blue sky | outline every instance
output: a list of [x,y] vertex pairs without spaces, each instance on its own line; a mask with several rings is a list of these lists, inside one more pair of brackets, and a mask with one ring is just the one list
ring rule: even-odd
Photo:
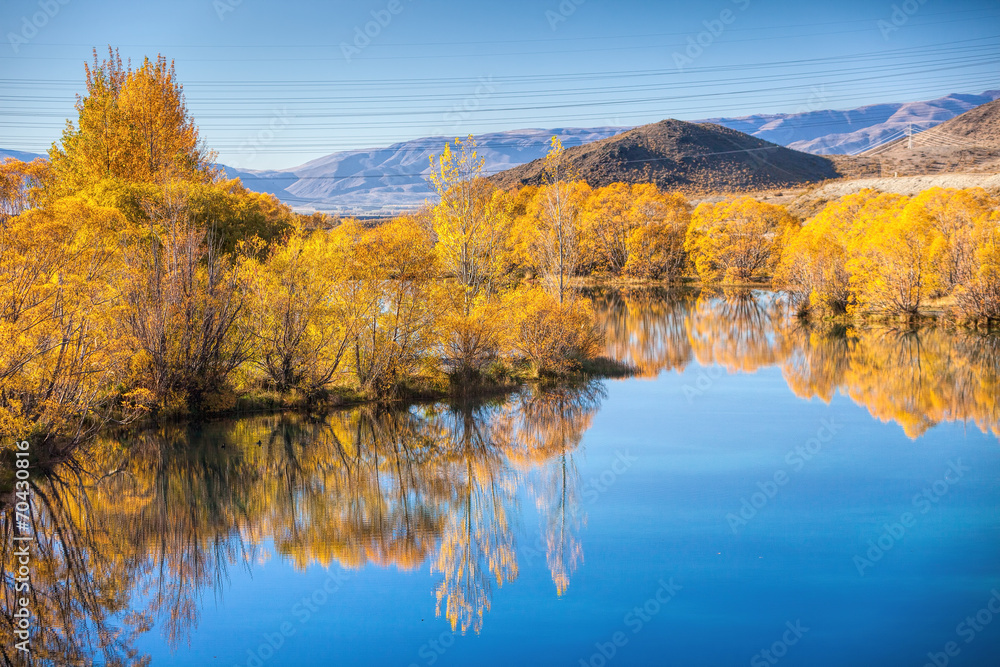
[[532,127],[630,126],[671,118],[689,119],[853,107],[881,102],[910,101],[1000,88],[1000,4],[987,0],[841,1],[822,3],[769,0],[719,0],[712,2],[628,2],[605,0],[514,0],[478,2],[432,2],[428,0],[367,0],[356,2],[267,2],[263,0],[178,0],[167,2],[56,0],[5,0],[0,9],[3,43],[0,47],[0,144],[2,148],[42,152],[57,139],[83,83],[83,65],[93,47],[115,46],[134,61],[161,53],[174,60],[189,106],[206,140],[225,164],[255,169],[291,167],[338,150],[378,146],[428,135],[457,135]]

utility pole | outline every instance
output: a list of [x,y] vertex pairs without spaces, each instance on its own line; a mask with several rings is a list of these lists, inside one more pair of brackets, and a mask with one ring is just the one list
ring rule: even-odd
[[912,138],[913,134],[912,129],[912,124],[911,122],[908,126],[908,149],[912,150],[913,146]]

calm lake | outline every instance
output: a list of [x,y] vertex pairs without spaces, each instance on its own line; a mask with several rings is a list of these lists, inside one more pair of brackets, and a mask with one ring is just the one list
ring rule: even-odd
[[[607,355],[636,366],[637,376],[576,386],[534,389],[473,406],[426,405],[389,411],[364,406],[319,418],[279,415],[157,429],[122,440],[107,439],[37,483],[33,507],[38,535],[31,562],[38,625],[32,647],[38,664],[269,665],[724,666],[997,665],[1000,649],[1000,338],[966,331],[805,326],[789,316],[782,298],[766,292],[673,293],[595,293],[595,305],[608,330]],[[2,512],[5,569],[11,573],[12,515]],[[9,607],[5,607],[4,650],[11,651]]]

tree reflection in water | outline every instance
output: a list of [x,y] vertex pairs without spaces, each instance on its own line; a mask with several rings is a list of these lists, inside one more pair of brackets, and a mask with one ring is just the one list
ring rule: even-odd
[[[479,631],[494,589],[518,577],[513,523],[517,494],[534,464],[561,457],[564,485],[577,478],[571,457],[601,400],[597,385],[524,391],[503,401],[483,405],[451,407],[440,405],[391,410],[363,407],[313,419],[302,416],[260,417],[193,427],[169,426],[117,438],[106,436],[35,483],[33,509],[39,540],[32,553],[34,660],[40,664],[145,664],[133,647],[135,637],[158,624],[171,647],[185,642],[197,625],[200,602],[206,590],[221,596],[231,566],[249,568],[265,555],[257,545],[270,537],[277,552],[301,570],[313,562],[355,568],[370,565],[413,569],[426,564],[442,578],[437,588],[438,607],[455,629]],[[13,646],[15,557],[12,552],[13,515],[7,506],[0,514],[4,586],[2,637],[5,650]],[[573,565],[565,565],[566,549],[578,550],[578,538],[566,528],[560,537],[551,539],[553,576],[564,589]],[[577,511],[565,504],[576,492],[561,488],[561,520],[565,523]],[[6,653],[7,661],[17,665],[17,657]]]
[[[297,415],[259,417],[187,427],[173,426],[103,438],[34,481],[32,511],[38,540],[32,547],[33,656],[36,664],[147,664],[133,647],[137,636],[158,625],[171,647],[186,641],[196,626],[204,594],[222,595],[231,567],[250,568],[268,553],[257,545],[272,539],[277,554],[301,570],[313,563],[349,567],[428,568],[437,575],[438,610],[457,631],[480,630],[495,590],[518,577],[518,497],[534,500],[540,516],[540,536],[556,594],[563,595],[583,561],[581,483],[576,464],[582,439],[605,397],[602,383],[537,387],[486,404],[389,409],[367,406],[315,418]],[[734,373],[778,366],[794,395],[830,401],[838,390],[869,410],[875,418],[897,422],[911,438],[944,421],[970,422],[1000,437],[1000,337],[970,331],[807,325],[791,316],[786,300],[774,294],[743,291],[699,295],[689,290],[676,294],[660,290],[594,293],[595,309],[607,324],[607,355],[633,365],[646,378],[697,363],[717,364]],[[4,580],[0,646],[12,665],[14,591],[13,514],[9,497],[0,513],[0,559]]]
[[1000,335],[934,325],[916,328],[879,325],[855,327],[826,323],[809,324],[797,319],[786,297],[772,292],[738,290],[692,296],[692,291],[638,290],[629,292],[595,294],[596,310],[608,323],[606,354],[632,363],[642,375],[655,376],[665,370],[682,370],[692,362],[720,365],[730,372],[752,372],[765,367],[780,367],[790,389],[799,397],[830,401],[838,390],[866,408],[876,419],[897,422],[909,437],[916,438],[938,423],[953,421],[969,422],[1000,437]]

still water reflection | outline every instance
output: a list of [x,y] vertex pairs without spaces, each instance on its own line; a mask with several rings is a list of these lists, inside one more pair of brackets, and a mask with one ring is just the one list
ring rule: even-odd
[[[965,331],[807,326],[788,316],[786,304],[772,293],[670,293],[643,291],[592,295],[607,329],[608,355],[635,367],[635,378],[524,390],[500,400],[461,406],[430,405],[394,410],[363,407],[319,417],[284,415],[168,427],[103,439],[35,483],[32,511],[38,540],[32,547],[33,660],[38,664],[403,664],[754,664],[805,614],[811,630],[783,648],[788,664],[920,664],[949,641],[964,642],[954,626],[984,605],[1000,579],[996,436],[1000,435],[998,337]],[[905,537],[894,537],[901,563],[865,566],[866,549],[913,504],[910,498],[956,455],[974,470]],[[804,471],[784,455],[815,434],[823,414],[854,435]],[[4,582],[2,642],[5,660],[16,663],[13,648],[13,514],[0,511]],[[992,630],[984,627],[951,663],[973,665],[1000,646],[1000,620]],[[812,476],[807,483],[770,486],[777,472]],[[677,599],[652,606],[663,586],[676,587]],[[742,508],[758,487],[769,506]]]

